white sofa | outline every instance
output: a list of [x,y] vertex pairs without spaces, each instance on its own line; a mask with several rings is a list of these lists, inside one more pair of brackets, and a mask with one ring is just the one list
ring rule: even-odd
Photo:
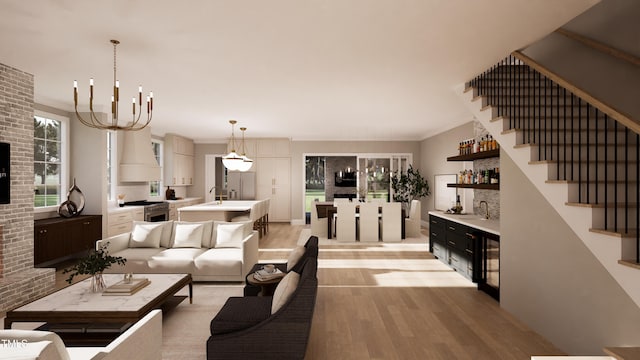
[[127,260],[124,266],[114,264],[105,272],[116,273],[190,273],[195,281],[243,281],[247,274],[258,260],[258,232],[253,230],[252,222],[227,222],[209,221],[199,222],[167,221],[165,222],[135,222],[131,232],[110,237],[97,242],[96,247],[106,246],[110,256],[121,256]]
[[58,335],[48,331],[26,330],[0,330],[0,359],[16,359],[25,360],[29,359],[48,360],[118,360],[122,359],[133,360],[160,360],[162,356],[162,310],[153,310],[105,347],[66,347]]

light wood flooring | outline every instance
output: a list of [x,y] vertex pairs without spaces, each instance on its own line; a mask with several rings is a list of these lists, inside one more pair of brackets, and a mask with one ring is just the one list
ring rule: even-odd
[[[502,309],[497,302],[441,263],[428,252],[426,243],[389,245],[380,243],[372,245],[325,245],[329,242],[322,242],[319,249],[318,294],[306,359],[530,359],[530,355],[564,355],[561,351]],[[268,235],[260,240],[260,260],[285,258],[298,239],[303,226],[272,224]]]
[[[530,355],[563,355],[561,351],[502,309],[497,302],[483,292],[477,291],[474,285],[441,263],[429,253],[425,242],[402,243],[393,245],[378,243],[370,245],[335,245],[328,240],[320,243],[318,276],[319,288],[306,359],[530,359]],[[304,227],[272,223],[268,234],[260,239],[260,262],[285,260],[297,242]],[[57,288],[64,287],[67,275],[57,271]]]

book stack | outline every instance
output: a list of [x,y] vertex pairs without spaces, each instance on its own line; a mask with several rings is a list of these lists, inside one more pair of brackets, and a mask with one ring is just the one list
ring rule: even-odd
[[253,274],[254,279],[260,281],[267,281],[275,279],[284,277],[286,274],[280,270],[276,268],[270,271],[266,269],[262,269],[257,271]]
[[103,293],[104,297],[105,296],[132,295],[149,284],[151,282],[146,278],[133,278],[128,282],[124,280],[117,283],[106,288]]

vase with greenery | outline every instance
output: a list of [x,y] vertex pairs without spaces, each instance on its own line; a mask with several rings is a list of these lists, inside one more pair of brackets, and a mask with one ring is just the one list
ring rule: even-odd
[[393,200],[396,202],[401,202],[406,214],[408,214],[410,204],[412,200],[419,200],[419,199],[430,195],[430,190],[428,181],[421,175],[418,169],[415,169],[410,165],[407,172],[396,171],[391,177],[391,183],[393,191]]
[[99,292],[105,289],[106,285],[102,276],[103,271],[109,268],[113,264],[125,265],[126,259],[122,257],[116,257],[109,255],[107,250],[108,242],[96,250],[91,251],[87,256],[81,259],[73,266],[64,270],[63,273],[70,273],[69,277],[65,280],[70,284],[71,284],[75,276],[82,275],[91,275],[91,292]]

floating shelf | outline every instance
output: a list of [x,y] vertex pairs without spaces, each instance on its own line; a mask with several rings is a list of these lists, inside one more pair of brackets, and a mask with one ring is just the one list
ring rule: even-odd
[[498,190],[500,189],[499,184],[464,184],[450,183],[446,186],[452,188],[466,188],[481,189],[494,190]]
[[499,157],[500,155],[500,150],[498,149],[494,149],[496,150],[492,150],[475,153],[465,155],[461,155],[449,157],[448,156],[447,161],[473,161],[473,160],[489,158],[494,157]]

